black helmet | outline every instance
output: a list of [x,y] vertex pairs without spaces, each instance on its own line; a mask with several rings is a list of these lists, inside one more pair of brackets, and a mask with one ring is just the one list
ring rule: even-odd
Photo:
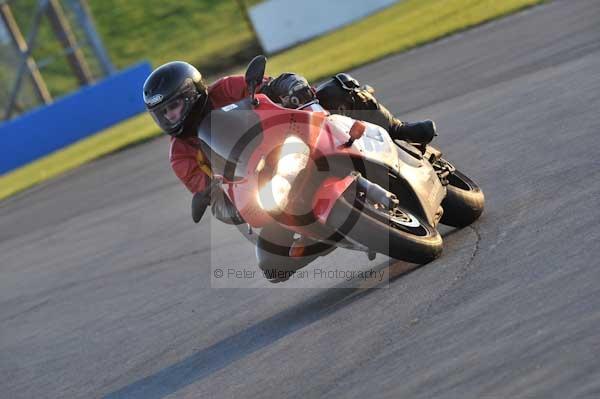
[[143,87],[143,95],[146,108],[160,128],[168,134],[175,137],[183,132],[184,122],[193,108],[202,114],[205,110],[208,100],[207,88],[199,71],[187,62],[175,61],[160,66],[151,73],[146,80]]

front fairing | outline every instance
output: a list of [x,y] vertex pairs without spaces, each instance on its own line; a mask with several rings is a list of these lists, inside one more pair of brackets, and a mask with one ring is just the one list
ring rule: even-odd
[[[286,138],[293,135],[308,144],[312,161],[303,176],[294,186],[290,196],[295,201],[304,201],[302,212],[312,210],[312,195],[328,176],[337,176],[342,179],[362,165],[364,177],[395,193],[402,193],[400,200],[414,204],[420,214],[433,224],[445,191],[430,164],[422,159],[417,159],[399,148],[381,127],[367,123],[365,134],[349,146],[345,145],[349,138],[348,132],[355,120],[339,115],[329,115],[320,109],[307,111],[282,108],[263,95],[258,95],[259,105],[254,107],[249,98],[213,111],[200,127],[198,133],[202,148],[209,157],[213,174],[223,176],[228,184],[227,193],[247,222],[257,228],[273,221],[273,216],[263,210],[257,200],[258,190],[272,178],[281,145]],[[395,188],[389,184],[389,170],[397,175]],[[283,224],[286,220],[276,219]]]
[[317,137],[326,112],[305,111],[282,108],[263,95],[257,95],[259,106],[254,106],[249,98],[212,111],[210,117],[206,118],[198,130],[198,136],[202,150],[208,157],[214,175],[223,175],[228,195],[247,222],[257,228],[273,220],[261,207],[257,200],[257,192],[273,175],[273,170],[279,158],[281,145],[287,137],[294,136],[308,144]]

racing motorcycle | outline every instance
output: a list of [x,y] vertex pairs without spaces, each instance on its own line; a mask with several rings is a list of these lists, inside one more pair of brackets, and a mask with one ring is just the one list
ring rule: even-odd
[[[401,140],[393,140],[382,127],[340,115],[330,114],[314,100],[295,109],[284,108],[257,92],[257,87],[263,82],[266,63],[265,56],[257,56],[249,63],[245,78],[250,95],[241,101],[212,111],[198,129],[201,150],[209,155],[213,177],[213,184],[218,186],[228,203],[234,206],[246,225],[241,231],[248,237],[257,227],[267,231],[274,226],[294,233],[294,243],[282,247],[258,238],[258,244],[263,250],[271,243],[270,251],[284,257],[313,259],[339,247],[365,252],[371,260],[378,252],[400,260],[422,264],[436,259],[442,253],[442,239],[437,229],[438,223],[463,228],[478,219],[484,208],[484,196],[478,185],[443,158],[440,151],[429,145],[420,147]],[[193,205],[206,202],[197,198],[206,194],[196,194],[191,210],[195,221],[200,219],[206,207]],[[302,267],[292,262],[294,268]]]

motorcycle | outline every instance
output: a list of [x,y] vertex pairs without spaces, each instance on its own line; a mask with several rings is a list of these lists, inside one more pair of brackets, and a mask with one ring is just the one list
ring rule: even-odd
[[[253,229],[261,228],[261,233],[256,241],[259,266],[264,270],[293,272],[318,257],[340,247],[365,252],[370,260],[378,253],[413,263],[424,264],[438,258],[442,251],[442,239],[437,227],[439,223],[459,228],[469,225],[479,218],[484,208],[484,195],[478,185],[443,158],[440,151],[429,145],[420,148],[405,141],[393,140],[382,127],[340,115],[330,114],[314,100],[295,109],[283,108],[256,90],[264,79],[266,57],[257,55],[249,64],[245,78],[250,95],[241,101],[212,111],[198,129],[201,150],[209,156],[214,183],[247,225],[246,236],[252,235]],[[208,203],[201,193],[194,197],[192,209],[195,221],[200,219]],[[274,242],[281,232],[287,232],[288,238],[284,245]],[[275,256],[277,261],[269,261],[269,256]],[[273,282],[286,278],[272,278]]]

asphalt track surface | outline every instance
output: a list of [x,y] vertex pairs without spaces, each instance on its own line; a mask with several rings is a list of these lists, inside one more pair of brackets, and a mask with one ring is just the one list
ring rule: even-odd
[[380,98],[405,119],[434,118],[440,131],[438,143],[448,157],[483,186],[488,204],[482,219],[468,229],[445,232],[445,252],[439,260],[418,269],[400,262],[389,267],[381,257],[370,263],[359,254],[338,250],[326,258],[335,265],[385,269],[392,277],[386,289],[351,288],[344,282],[323,281],[318,289],[267,289],[262,281],[249,281],[246,289],[211,289],[211,262],[252,263],[253,248],[231,227],[212,224],[207,218],[198,226],[189,221],[189,197],[167,168],[167,139],[160,139],[108,156],[0,204],[0,397],[5,398],[339,397],[348,398],[600,398],[600,153],[600,1],[555,1],[356,70],[356,77],[377,87]]

